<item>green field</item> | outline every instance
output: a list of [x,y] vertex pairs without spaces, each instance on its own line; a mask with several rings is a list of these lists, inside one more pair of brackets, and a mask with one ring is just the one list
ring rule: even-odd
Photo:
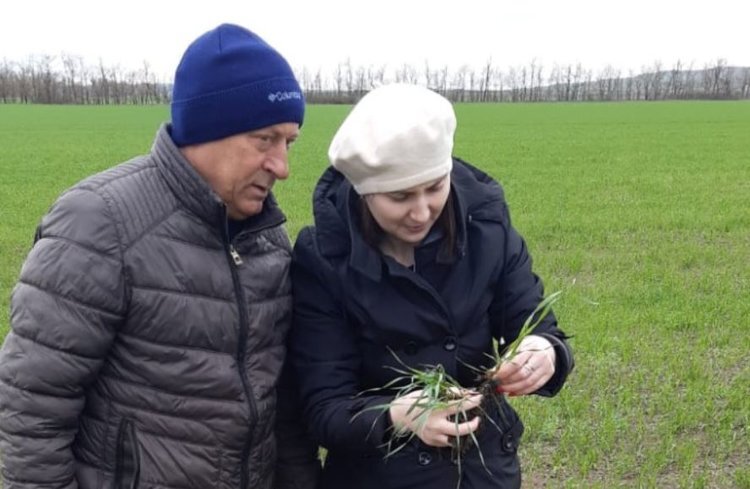
[[[485,169],[504,184],[515,226],[524,235],[548,290],[566,291],[556,311],[576,351],[578,366],[565,389],[556,400],[529,398],[513,399],[527,426],[521,454],[526,487],[627,488],[750,488],[750,102],[664,102],[660,103],[457,105],[459,123],[455,154]],[[0,337],[7,330],[9,294],[31,242],[37,221],[61,191],[79,179],[149,149],[155,130],[169,112],[163,107],[0,106]],[[287,212],[291,236],[311,221],[310,198],[317,177],[326,165],[326,146],[348,108],[339,106],[311,106],[300,139],[292,151],[292,179],[277,185],[277,196]]]

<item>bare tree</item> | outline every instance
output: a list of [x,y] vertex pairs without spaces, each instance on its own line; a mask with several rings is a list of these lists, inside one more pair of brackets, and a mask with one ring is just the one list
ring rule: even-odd
[[481,92],[480,101],[484,102],[488,100],[488,95],[489,87],[493,69],[492,64],[492,60],[493,59],[489,58],[486,63],[483,69],[482,73],[482,77],[480,89]]
[[742,72],[741,86],[740,91],[740,98],[750,98],[750,67],[745,67]]
[[448,91],[448,81],[449,71],[448,67],[444,65],[438,73],[438,92],[445,96]]
[[535,101],[542,101],[543,67],[540,63],[536,70],[536,77],[535,88],[536,94],[531,98]]
[[62,101],[65,103],[82,103],[82,97],[79,97],[79,91],[78,87],[79,83],[79,76],[78,69],[81,64],[80,57],[64,53],[60,55],[64,69],[63,90],[63,97]]
[[552,87],[553,89],[550,94],[553,100],[558,101],[564,100],[564,95],[563,72],[562,68],[558,64],[554,64],[548,80],[548,85]]
[[594,100],[593,95],[593,74],[592,70],[585,69],[587,70],[583,70],[583,92],[581,95],[582,100],[590,101]]
[[469,101],[473,102],[477,101],[476,95],[478,82],[478,79],[475,72],[472,70],[469,74]]
[[662,98],[662,89],[664,76],[664,72],[662,70],[662,62],[658,60],[653,63],[652,72],[652,92],[654,100],[658,100]]
[[681,61],[677,60],[668,74],[666,89],[667,96],[674,99],[682,98],[682,89],[683,91],[681,72],[682,70]]
[[530,62],[528,80],[528,90],[525,99],[528,101],[539,101],[541,97],[542,77],[542,66],[538,64],[536,58],[533,58]]
[[337,66],[335,73],[334,78],[336,93],[337,98],[340,98],[343,90],[343,78],[344,78],[342,66],[340,62]]
[[685,96],[687,98],[697,98],[701,96],[699,86],[701,81],[699,76],[698,71],[695,67],[695,61],[691,61],[687,68],[685,70],[683,77],[683,81]]
[[467,75],[469,71],[469,66],[464,64],[457,70],[452,79],[450,88],[454,100],[458,102],[465,102]]
[[54,57],[50,55],[40,55],[33,58],[35,66],[32,72],[32,82],[33,88],[38,100],[42,103],[54,103],[58,101],[56,95],[56,81],[57,75],[52,68]]
[[613,89],[615,93],[615,100],[623,100],[623,85],[621,76],[621,72],[619,69],[615,69],[613,76],[614,76]]
[[396,81],[405,83],[416,84],[418,83],[419,77],[417,70],[411,65],[404,63],[396,72]]
[[98,69],[99,78],[92,78],[92,86],[96,87],[94,91],[94,98],[98,104],[110,104],[110,81],[108,77],[108,71],[104,64],[103,59],[100,58]]
[[2,64],[0,67],[0,100],[3,103],[7,103],[15,101],[16,96],[15,84],[16,86],[16,74],[12,63],[4,57]]
[[611,68],[609,65],[602,71],[601,71],[596,79],[597,94],[599,100],[608,100],[608,94],[607,90],[608,86],[609,70]]
[[648,72],[648,67],[644,65],[641,69],[641,73],[639,76],[642,86],[644,98],[647,101],[652,99],[652,73]]
[[433,81],[433,77],[432,72],[430,68],[429,61],[425,59],[424,66],[424,75],[425,85],[429,88],[433,88],[434,86]]
[[634,81],[635,75],[632,69],[629,72],[625,86],[625,100],[634,100],[634,85],[635,85]]
[[120,65],[115,65],[109,68],[109,75],[112,82],[112,89],[113,99],[115,104],[122,104],[124,100],[124,96],[123,83],[122,81],[124,77],[122,73]]
[[582,90],[581,89],[581,81],[584,75],[583,67],[579,61],[576,66],[575,72],[573,74],[573,91],[572,96],[570,100],[576,101],[580,99]]
[[572,66],[568,65],[565,69],[565,71],[563,75],[564,81],[563,81],[565,89],[564,88],[563,99],[565,101],[572,101],[574,91],[573,82],[574,84]]
[[142,103],[147,104],[164,102],[160,97],[158,91],[158,82],[152,70],[148,61],[144,60],[140,71],[139,72],[139,87],[141,90],[141,94],[140,98],[143,102]]
[[351,98],[351,96],[355,89],[355,76],[351,61],[348,57],[345,63],[345,74],[344,72],[346,91]]
[[[355,71],[355,81],[354,87],[355,99],[357,99],[364,95],[368,89],[368,80],[367,71],[364,67],[358,66]],[[350,89],[350,93],[352,92]]]
[[381,85],[385,83],[386,65],[381,65],[377,67],[368,67],[368,76],[370,88],[374,88]]
[[711,81],[711,91],[715,99],[716,98],[728,98],[730,91],[730,78],[727,72],[727,60],[723,59],[718,59],[713,67],[709,69]]
[[510,97],[512,102],[518,102],[520,99],[520,94],[517,71],[514,67],[510,67],[507,75],[506,80],[508,84],[510,92]]
[[300,72],[296,72],[295,75],[299,81],[300,85],[304,92],[310,92],[312,83],[311,76],[307,67],[305,65]]
[[620,73],[611,65],[607,65],[600,73],[596,81],[598,99],[610,101],[618,99]]
[[504,73],[499,69],[494,69],[492,78],[493,82],[495,96],[492,100],[496,102],[503,102],[505,99],[505,82],[504,84],[505,77]]
[[633,95],[635,100],[641,100],[644,82],[642,75],[636,75],[632,77],[633,83],[634,91]]
[[323,80],[322,76],[321,69],[318,69],[315,75],[313,85],[313,92],[319,95],[322,94],[323,90]]
[[528,101],[528,96],[529,88],[528,83],[527,70],[526,66],[522,66],[520,70],[520,101],[524,102]]

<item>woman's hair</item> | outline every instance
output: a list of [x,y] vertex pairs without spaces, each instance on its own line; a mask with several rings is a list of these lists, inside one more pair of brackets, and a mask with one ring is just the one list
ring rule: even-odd
[[[453,259],[456,251],[457,231],[456,216],[453,199],[453,192],[451,191],[447,199],[444,208],[433,226],[437,226],[444,236],[437,256],[440,261],[449,261]],[[359,212],[361,232],[366,243],[374,248],[379,250],[380,245],[385,236],[385,232],[377,222],[370,211],[368,206],[362,195],[359,200]]]

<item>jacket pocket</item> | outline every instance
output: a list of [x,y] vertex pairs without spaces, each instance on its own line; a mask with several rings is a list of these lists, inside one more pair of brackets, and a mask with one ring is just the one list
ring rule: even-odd
[[137,489],[139,483],[140,469],[140,456],[135,427],[131,419],[123,418],[120,423],[118,430],[116,445],[116,459],[114,481],[113,489]]

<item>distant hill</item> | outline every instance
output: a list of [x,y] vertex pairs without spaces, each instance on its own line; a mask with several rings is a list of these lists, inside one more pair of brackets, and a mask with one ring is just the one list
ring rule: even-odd
[[[750,67],[718,66],[712,68],[697,70],[666,70],[645,72],[631,77],[601,77],[595,79],[585,72],[577,78],[570,78],[564,83],[555,83],[540,87],[545,100],[568,100],[572,101],[601,100],[654,100],[677,99],[743,99],[750,98]],[[507,95],[513,96],[513,89],[505,91]]]

